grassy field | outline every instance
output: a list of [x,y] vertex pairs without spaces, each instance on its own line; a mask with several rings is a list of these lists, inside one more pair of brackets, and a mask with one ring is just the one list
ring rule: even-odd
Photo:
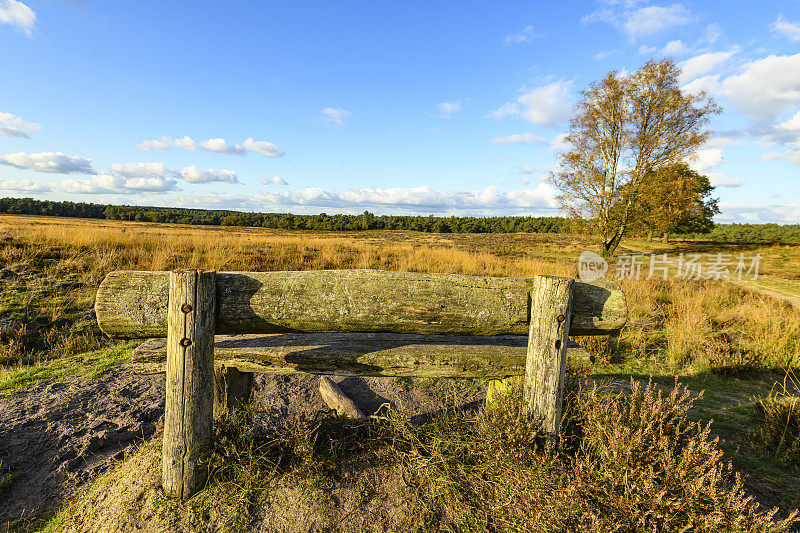
[[[599,357],[590,377],[628,383],[622,396],[601,393],[584,385],[574,392],[564,419],[564,437],[558,449],[543,449],[512,405],[504,417],[493,413],[452,413],[419,427],[395,414],[354,427],[330,420],[265,441],[221,427],[229,446],[217,451],[217,480],[189,504],[154,503],[162,521],[191,524],[226,493],[218,523],[233,527],[265,493],[271,475],[290,476],[316,498],[326,490],[345,455],[368,464],[353,480],[366,508],[377,509],[386,489],[382,472],[398,472],[407,488],[403,502],[409,514],[401,529],[501,530],[571,528],[637,530],[660,524],[710,530],[779,530],[783,527],[755,513],[741,493],[735,473],[745,474],[744,489],[768,506],[777,505],[784,516],[800,504],[800,435],[797,388],[792,372],[800,362],[800,312],[789,299],[800,294],[800,246],[764,246],[693,243],[664,244],[637,240],[624,243],[626,253],[762,254],[761,277],[756,283],[736,284],[724,281],[621,280],[629,305],[629,321],[613,352],[604,339],[581,339]],[[127,360],[132,346],[102,338],[92,314],[93,296],[105,273],[120,269],[159,270],[188,267],[222,270],[291,270],[357,268],[522,277],[545,274],[575,277],[577,256],[584,249],[600,251],[591,238],[577,235],[497,234],[430,234],[378,231],[346,233],[302,232],[15,216],[0,216],[0,397],[35,383],[77,375],[86,378]],[[90,512],[88,504],[110,480],[103,476],[85,499],[71,504],[47,526],[55,530]],[[704,390],[702,396],[671,395],[676,378],[693,392]],[[766,294],[756,289],[778,291],[788,298]],[[137,468],[153,468],[140,457]],[[395,493],[386,505],[398,503]]]

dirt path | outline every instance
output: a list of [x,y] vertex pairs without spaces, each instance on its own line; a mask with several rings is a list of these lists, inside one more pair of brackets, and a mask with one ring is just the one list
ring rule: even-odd
[[[772,297],[776,299],[788,302],[794,307],[800,309],[800,294],[777,288],[766,285],[762,282],[755,280],[743,280],[729,279],[727,281],[733,284],[764,295]],[[646,251],[629,246],[622,247],[629,252],[635,254],[639,254],[650,255]],[[668,258],[666,262],[676,266],[676,262]]]
[[753,291],[781,300],[789,302],[794,308],[800,308],[800,295],[787,291],[763,285],[757,281],[748,281],[744,280],[740,281],[735,280],[731,282]]

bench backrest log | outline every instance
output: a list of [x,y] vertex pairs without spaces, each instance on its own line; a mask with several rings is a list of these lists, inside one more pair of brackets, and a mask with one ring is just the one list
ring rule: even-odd
[[[166,402],[162,456],[164,488],[168,495],[187,499],[203,485],[205,475],[199,457],[209,447],[213,412],[233,388],[231,380],[239,380],[237,387],[249,391],[253,376],[247,368],[215,370],[215,334],[271,334],[296,343],[287,352],[270,347],[238,353],[239,362],[265,368],[316,373],[361,372],[366,375],[412,375],[420,368],[438,377],[465,377],[524,373],[524,403],[527,414],[540,420],[547,435],[554,439],[560,420],[569,336],[612,334],[625,324],[627,311],[624,295],[615,281],[603,280],[587,283],[558,277],[504,278],[365,270],[282,272],[238,272],[220,273],[196,270],[165,272],[113,272],[101,283],[94,306],[101,331],[115,338],[165,338]],[[521,352],[518,344],[499,346],[474,340],[497,336],[527,336],[527,349]],[[364,333],[354,350],[335,345],[355,333]],[[320,339],[320,332],[339,333],[340,340]],[[454,339],[453,346],[444,350],[444,336]],[[437,339],[423,345],[419,336]],[[464,361],[472,356],[478,362]]]
[[[376,332],[459,335],[528,335],[531,312],[530,292],[535,278],[510,278],[365,270],[329,270],[324,271],[242,272],[216,273],[216,292],[215,329],[218,334],[296,332]],[[167,304],[169,289],[169,272],[120,271],[110,273],[99,286],[95,307],[98,323],[103,333],[116,338],[167,337]],[[608,334],[621,328],[626,319],[625,295],[613,280],[598,280],[590,283],[574,282],[570,335],[593,335]]]

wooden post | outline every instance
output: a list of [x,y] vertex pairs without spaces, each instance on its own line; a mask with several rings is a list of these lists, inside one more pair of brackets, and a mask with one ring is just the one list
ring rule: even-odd
[[252,391],[254,376],[254,372],[242,372],[234,367],[227,367],[223,365],[215,370],[214,377],[214,403],[213,410],[215,419],[232,418],[237,409],[249,401]]
[[531,293],[531,314],[524,386],[524,404],[526,413],[542,421],[543,428],[549,439],[554,439],[558,431],[561,415],[569,328],[571,319],[572,287],[574,280],[566,278],[558,278],[546,276],[536,276]]
[[214,346],[215,272],[199,270],[179,270],[170,273],[168,317],[166,381],[166,402],[162,456],[163,464],[163,486],[167,495],[187,499],[200,489],[205,481],[205,470],[199,462],[200,455],[208,449],[211,437],[212,419]]

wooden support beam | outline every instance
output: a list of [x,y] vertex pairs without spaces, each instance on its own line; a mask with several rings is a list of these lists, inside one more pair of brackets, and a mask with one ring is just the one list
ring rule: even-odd
[[[286,333],[288,334],[220,335],[215,336],[215,365],[238,368],[241,372],[255,372],[277,374],[319,374],[374,377],[464,378],[501,378],[525,373],[528,336],[456,336],[377,333]],[[166,356],[166,339],[149,339],[133,351],[132,366],[138,373],[149,374],[164,372]],[[571,342],[567,345],[569,367],[584,367],[591,364],[592,356],[575,343]]]
[[236,411],[250,401],[255,373],[239,371],[236,367],[222,365],[216,367],[214,373],[214,403],[213,410],[215,419],[234,418]]
[[199,460],[210,444],[212,419],[214,343],[215,272],[198,270],[171,271],[169,284],[166,378],[166,402],[162,456],[164,490],[169,496],[188,499],[205,483],[205,471]]
[[[234,272],[218,274],[216,332],[222,334],[300,332],[380,332],[459,335],[527,335],[531,309],[529,292],[533,285],[533,278],[509,278],[367,270],[335,270],[329,271],[275,272]],[[166,337],[166,303],[168,287],[168,272],[119,271],[110,273],[99,287],[95,307],[98,323],[105,334],[118,338]],[[602,279],[589,283],[575,282],[572,327],[573,336],[607,334],[622,327],[626,320],[625,296],[615,281]]]
[[536,276],[531,293],[531,315],[523,398],[525,411],[528,415],[540,420],[544,431],[549,439],[554,439],[558,432],[561,416],[567,353],[567,347],[570,324],[574,280],[570,279],[545,276]]

